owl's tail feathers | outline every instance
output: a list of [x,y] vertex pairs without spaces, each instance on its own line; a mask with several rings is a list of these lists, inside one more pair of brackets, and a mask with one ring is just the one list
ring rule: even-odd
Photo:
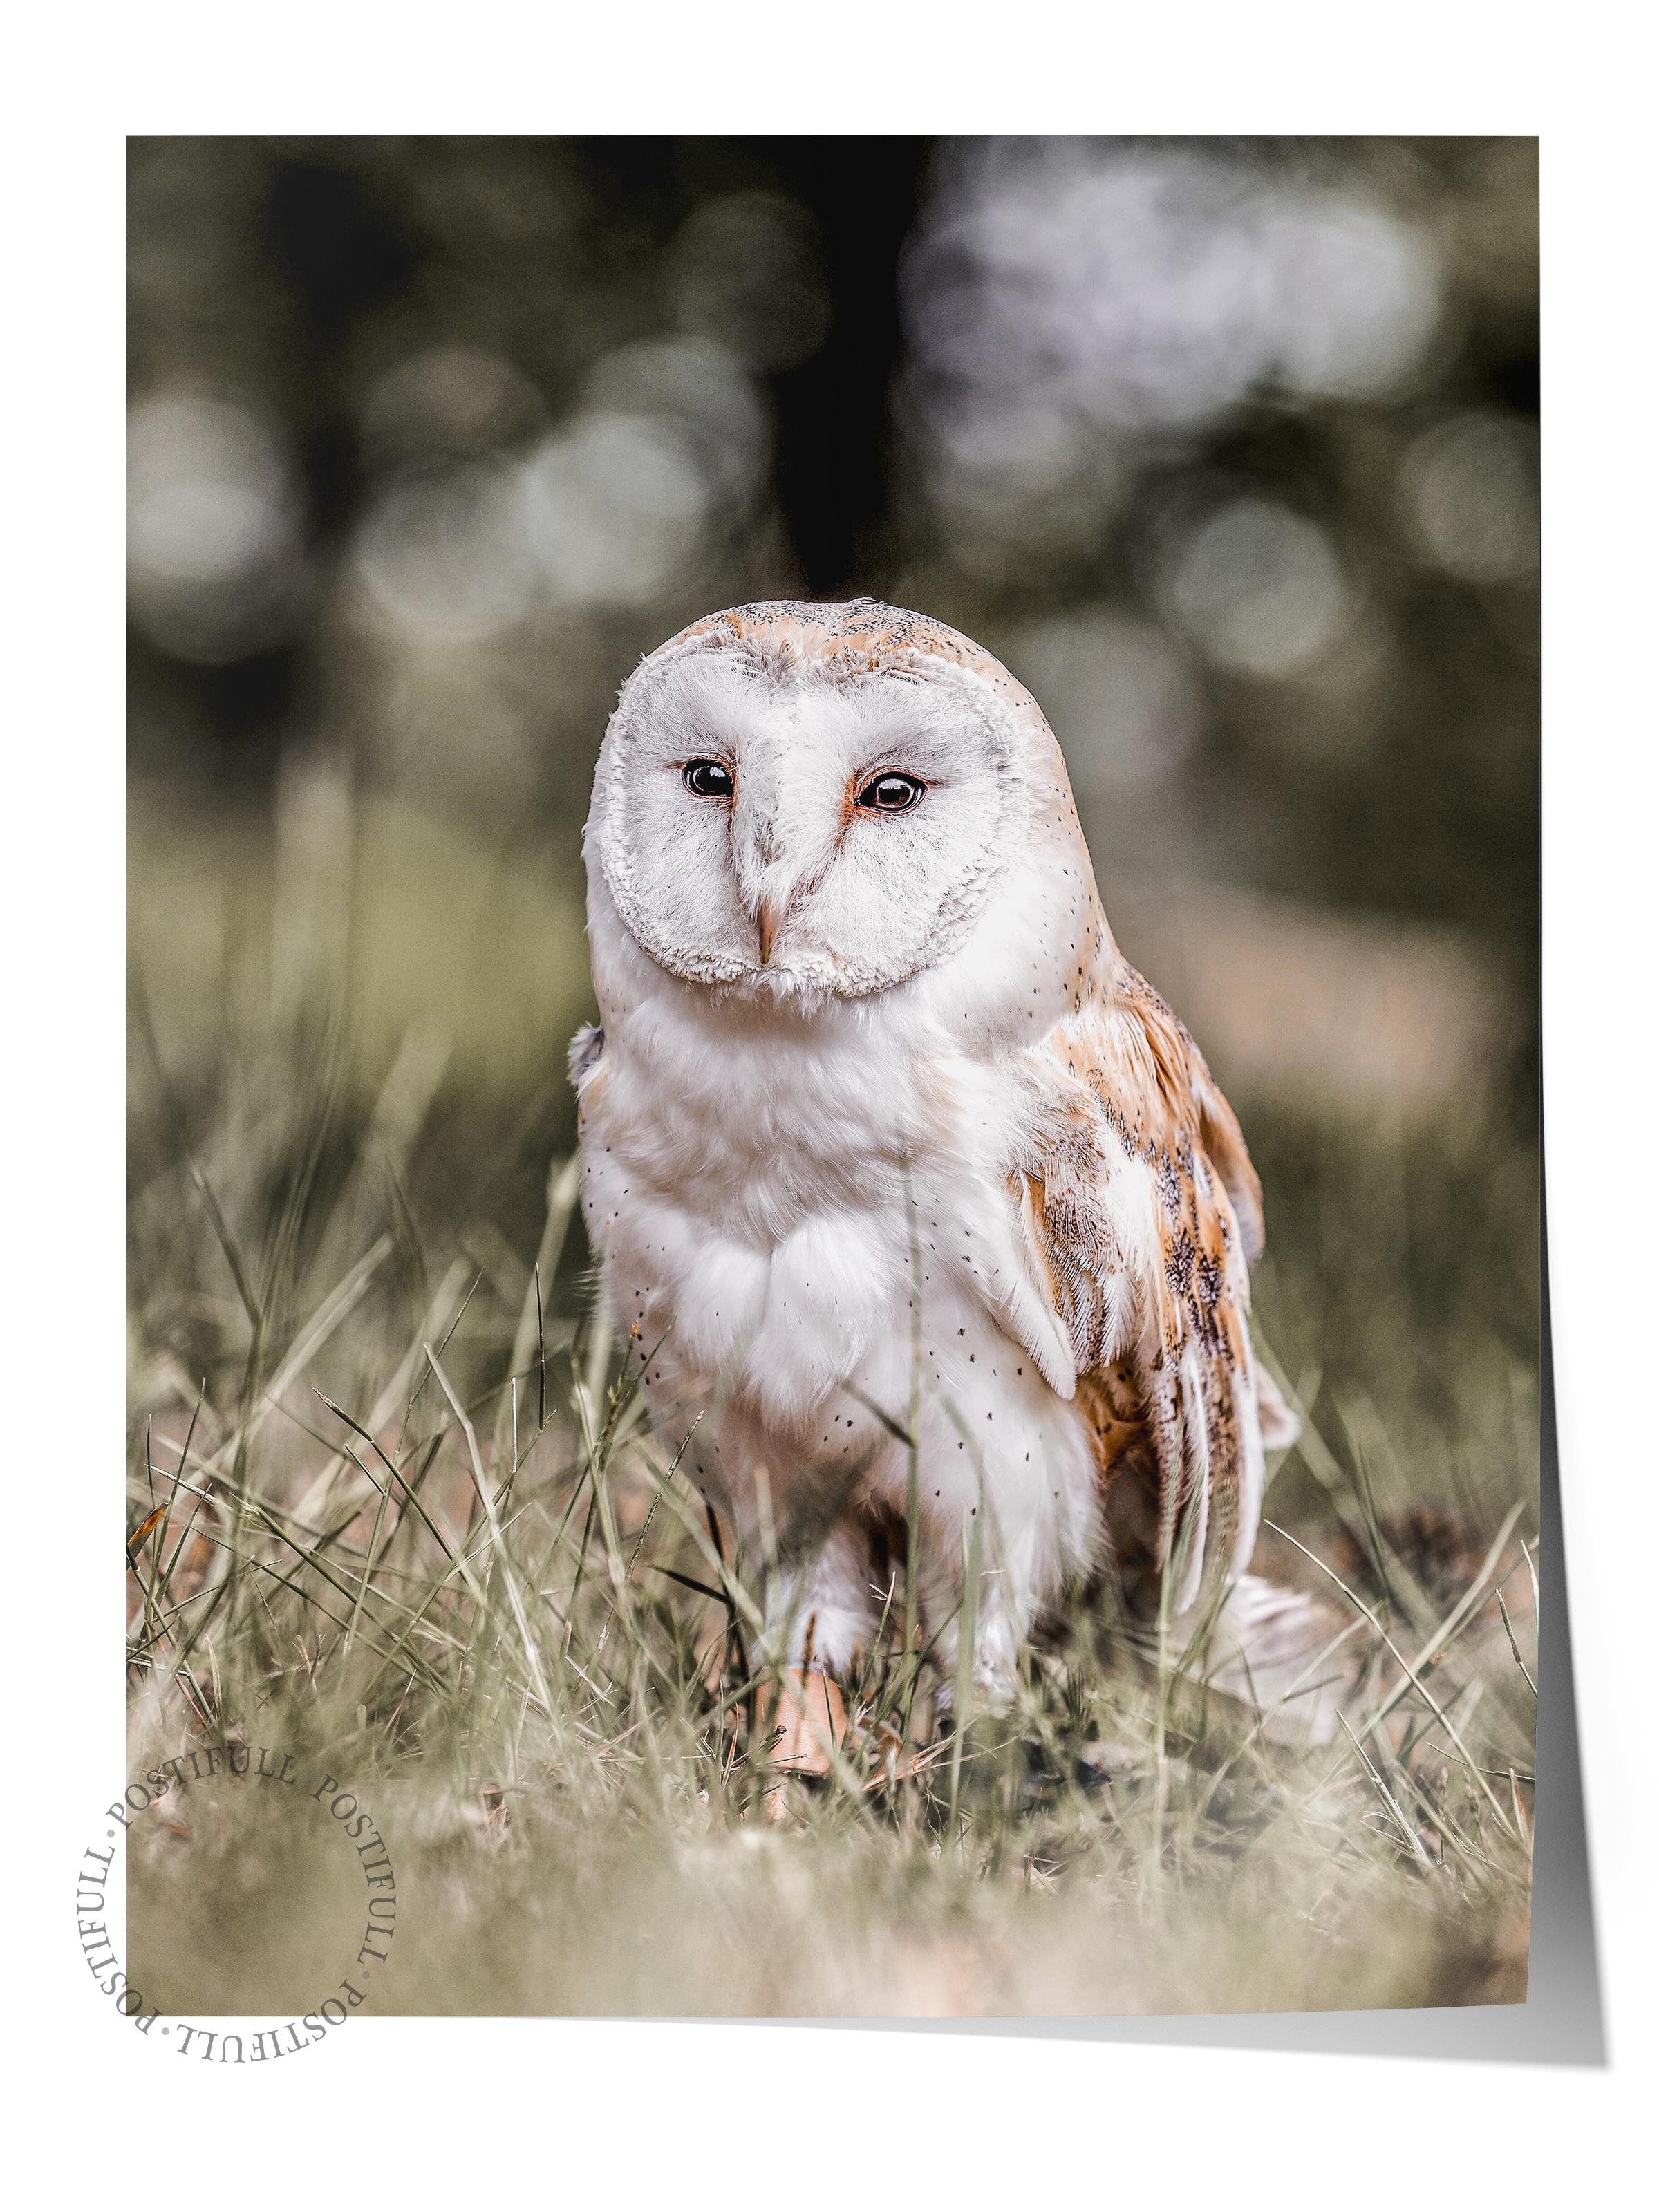
[[1266,1365],[1258,1359],[1255,1365],[1257,1408],[1262,1441],[1267,1449],[1284,1449],[1297,1443],[1302,1426],[1300,1416],[1291,1408]]
[[[1255,1711],[1262,1735],[1291,1748],[1313,1748],[1330,1742],[1337,1734],[1338,1717],[1358,1691],[1362,1670],[1356,1635],[1363,1622],[1345,1620],[1319,1599],[1244,1573],[1227,1590],[1205,1644],[1185,1657],[1182,1668],[1195,1681]],[[1156,1663],[1157,1632],[1149,1622],[1132,1632],[1144,1659]]]
[[1264,1733],[1272,1741],[1310,1748],[1331,1741],[1337,1733],[1338,1717],[1358,1688],[1362,1670],[1358,1632],[1364,1626],[1304,1592],[1289,1589],[1246,1573],[1235,1581],[1221,1607],[1206,1655],[1206,1678],[1211,1686],[1258,1709]]

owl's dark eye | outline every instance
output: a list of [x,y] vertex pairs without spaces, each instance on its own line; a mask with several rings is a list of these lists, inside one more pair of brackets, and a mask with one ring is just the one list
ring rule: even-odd
[[858,793],[856,803],[860,809],[870,811],[898,812],[912,810],[924,797],[926,787],[919,779],[904,773],[888,771],[873,777]]
[[710,758],[701,758],[687,763],[682,772],[682,780],[686,788],[696,796],[710,799],[729,799],[733,795],[735,786],[732,773],[721,762]]

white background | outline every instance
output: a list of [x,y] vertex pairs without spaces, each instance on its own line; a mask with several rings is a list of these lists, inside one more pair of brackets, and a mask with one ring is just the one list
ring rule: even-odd
[[[3,1323],[9,1709],[3,1910],[15,1954],[3,2014],[30,2194],[117,2205],[159,2189],[173,2202],[447,2203],[459,2193],[590,2203],[1001,2199],[1389,2206],[1476,2189],[1502,2205],[1632,2202],[1652,2181],[1639,2133],[1656,2088],[1655,1764],[1656,1242],[1652,1078],[1655,720],[1647,670],[1656,530],[1650,55],[1636,52],[1635,9],[1434,6],[949,6],[520,8],[470,1],[236,9],[219,4],[62,11],[8,34],[3,556],[0,910],[7,982]],[[122,584],[124,150],[125,134],[780,131],[1541,134],[1544,203],[1546,1090],[1555,1355],[1577,1691],[1610,2067],[1576,2068],[1225,2048],[1176,2048],[973,2033],[543,2021],[362,2022],[296,2066],[179,2070],[106,2012],[81,1965],[71,1923],[74,1869],[123,1770],[112,1488],[122,1466]],[[82,626],[88,590],[105,611],[94,650]]]

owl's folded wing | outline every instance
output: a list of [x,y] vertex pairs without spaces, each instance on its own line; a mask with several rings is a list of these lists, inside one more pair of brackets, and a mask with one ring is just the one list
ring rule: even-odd
[[1142,977],[1120,963],[1110,991],[1060,1022],[1021,1062],[1022,1091],[1007,1176],[1034,1288],[1068,1342],[1077,1373],[1077,1402],[1093,1426],[1109,1524],[1127,1525],[1112,1483],[1140,1483],[1146,1550],[1160,1577],[1174,1568],[1173,1610],[1180,1613],[1247,1561],[1259,1523],[1264,1463],[1260,1379],[1248,1332],[1249,1267],[1261,1243],[1261,1191],[1237,1121],[1188,1032]]

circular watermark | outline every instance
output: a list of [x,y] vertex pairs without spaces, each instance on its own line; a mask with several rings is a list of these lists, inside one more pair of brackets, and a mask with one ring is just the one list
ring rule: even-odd
[[[179,2055],[216,2063],[248,2063],[297,2055],[323,2041],[365,2004],[372,1976],[387,1964],[398,1923],[396,1871],[379,1825],[351,1790],[318,1765],[304,1769],[291,1753],[266,1747],[228,1741],[200,1747],[158,1763],[105,1809],[104,1849],[88,1844],[77,1873],[76,1910],[79,1947],[98,1989],[142,2036],[154,2044],[157,2032]],[[292,1802],[313,1803],[356,1856],[365,1885],[362,1936],[347,1972],[309,2011],[251,2033],[209,2027],[185,2018],[165,2014],[127,1977],[112,1929],[111,1875],[136,1825],[175,1794],[226,1776],[254,1787],[295,1793]]]

